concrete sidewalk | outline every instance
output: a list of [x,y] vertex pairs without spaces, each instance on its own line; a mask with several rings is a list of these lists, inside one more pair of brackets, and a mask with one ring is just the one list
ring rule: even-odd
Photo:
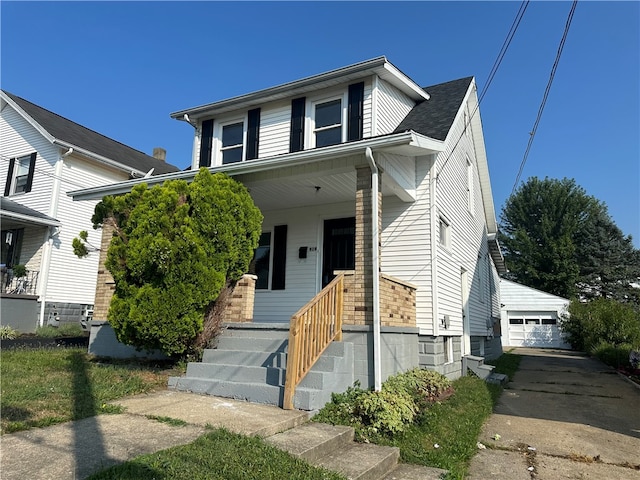
[[488,448],[481,449],[471,463],[469,478],[473,480],[501,479],[516,480],[562,480],[567,479],[596,480],[621,480],[640,479],[640,389],[597,360],[570,351],[521,348],[513,352],[522,355],[520,368],[503,394],[497,407],[482,429],[480,442]]
[[[96,416],[81,420],[2,436],[0,479],[7,480],[39,479],[46,480],[71,480],[82,479],[104,468],[121,463],[141,455],[192,442],[205,432],[205,426],[224,427],[231,431],[247,435],[269,436],[307,422],[308,413],[294,410],[286,411],[276,407],[208,396],[171,391],[162,391],[147,395],[140,395],[111,402],[126,407],[126,414]],[[167,417],[188,422],[187,426],[172,426],[149,417]]]

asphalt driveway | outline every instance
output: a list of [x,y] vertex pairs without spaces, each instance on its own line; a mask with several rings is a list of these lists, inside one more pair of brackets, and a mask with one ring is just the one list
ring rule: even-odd
[[503,394],[494,412],[483,428],[478,453],[471,463],[469,478],[473,480],[499,479],[520,480],[562,480],[566,479],[587,480],[617,480],[640,479],[640,387],[619,376],[615,371],[598,361],[576,352],[557,350],[519,348],[513,352],[523,356],[519,370]]

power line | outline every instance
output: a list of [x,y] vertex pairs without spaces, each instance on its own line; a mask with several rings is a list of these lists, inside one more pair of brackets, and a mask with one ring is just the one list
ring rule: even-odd
[[486,82],[478,98],[478,102],[473,111],[463,126],[463,130],[452,149],[437,173],[436,177],[440,174],[452,156],[471,122],[478,110],[480,105],[490,86],[497,72],[517,30],[528,6],[530,0],[524,0],[521,4],[518,10],[496,59],[489,74]]
[[564,46],[573,17],[577,4],[577,0],[574,0],[567,19],[563,35],[559,45],[557,53],[543,97],[532,131],[530,133],[528,144],[515,181],[512,190],[511,195],[513,195],[518,184],[525,165],[535,136],[548,96]]

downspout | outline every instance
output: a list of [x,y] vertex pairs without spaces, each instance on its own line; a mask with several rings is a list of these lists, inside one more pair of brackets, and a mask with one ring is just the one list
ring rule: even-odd
[[370,165],[372,178],[372,258],[373,290],[373,349],[374,371],[374,385],[375,391],[380,391],[382,383],[381,339],[380,303],[379,264],[379,234],[378,230],[379,216],[379,208],[378,203],[379,191],[378,178],[379,172],[373,156],[371,148],[367,147],[365,151],[365,155]]
[[[40,287],[40,308],[39,325],[44,327],[44,316],[47,293],[47,288],[53,245],[53,237],[59,233],[59,227],[57,230],[51,227],[49,227],[45,235],[43,253],[41,263],[41,269],[39,281]],[[61,154],[55,166],[55,174],[52,188],[51,203],[49,212],[49,216],[53,218],[57,218],[57,214],[61,185],[61,181],[64,159],[75,151],[70,147],[66,152]]]
[[439,326],[438,291],[438,273],[437,250],[438,247],[436,238],[437,234],[437,226],[439,222],[437,215],[437,183],[436,160],[436,156],[432,155],[432,164],[430,170],[430,215],[431,223],[430,227],[431,233],[430,245],[431,251],[431,274],[432,296],[432,324],[433,336],[439,336]]

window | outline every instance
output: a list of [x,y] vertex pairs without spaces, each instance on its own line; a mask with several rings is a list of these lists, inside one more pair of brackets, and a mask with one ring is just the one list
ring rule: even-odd
[[3,230],[0,237],[1,243],[1,258],[0,263],[5,267],[10,268],[20,263],[20,256],[24,229],[12,229],[10,230]]
[[473,166],[471,162],[467,156],[466,160],[467,168],[467,192],[468,208],[469,212],[473,214],[474,204],[474,188],[473,190],[474,183]]
[[523,319],[521,318],[510,318],[509,320],[509,324],[512,325],[522,325],[523,323]]
[[222,127],[222,144],[221,148],[222,158],[222,164],[227,164],[239,162],[243,161],[243,150],[244,144],[243,140],[244,134],[244,123],[241,122],[224,125]]
[[443,336],[444,344],[444,363],[447,364],[451,363],[454,361],[453,354],[453,344],[452,337],[446,336],[444,338]]
[[557,319],[553,318],[544,318],[540,321],[542,321],[542,325],[557,325]]
[[256,289],[285,290],[286,257],[287,225],[279,225],[274,227],[273,232],[263,232],[259,240],[259,244],[254,254],[254,258],[251,263],[250,272],[257,276]]
[[211,166],[211,155],[212,149],[213,131],[214,119],[209,119],[202,122],[201,131],[201,143],[200,148],[199,167],[207,167]]
[[321,103],[316,103],[314,107],[314,127],[313,131],[315,138],[315,147],[321,147],[342,143],[342,117],[343,113],[342,104],[342,100],[339,98]]
[[445,218],[441,217],[439,219],[439,242],[442,247],[446,248],[450,248],[450,226],[448,221]]
[[253,267],[254,273],[258,278],[256,284],[256,289],[269,289],[269,283],[270,262],[271,246],[271,232],[265,232],[261,234],[259,241],[259,245],[255,252],[254,256]]
[[5,187],[5,196],[16,194],[27,193],[31,191],[35,167],[36,153],[32,153],[31,155],[10,159],[9,167]]

